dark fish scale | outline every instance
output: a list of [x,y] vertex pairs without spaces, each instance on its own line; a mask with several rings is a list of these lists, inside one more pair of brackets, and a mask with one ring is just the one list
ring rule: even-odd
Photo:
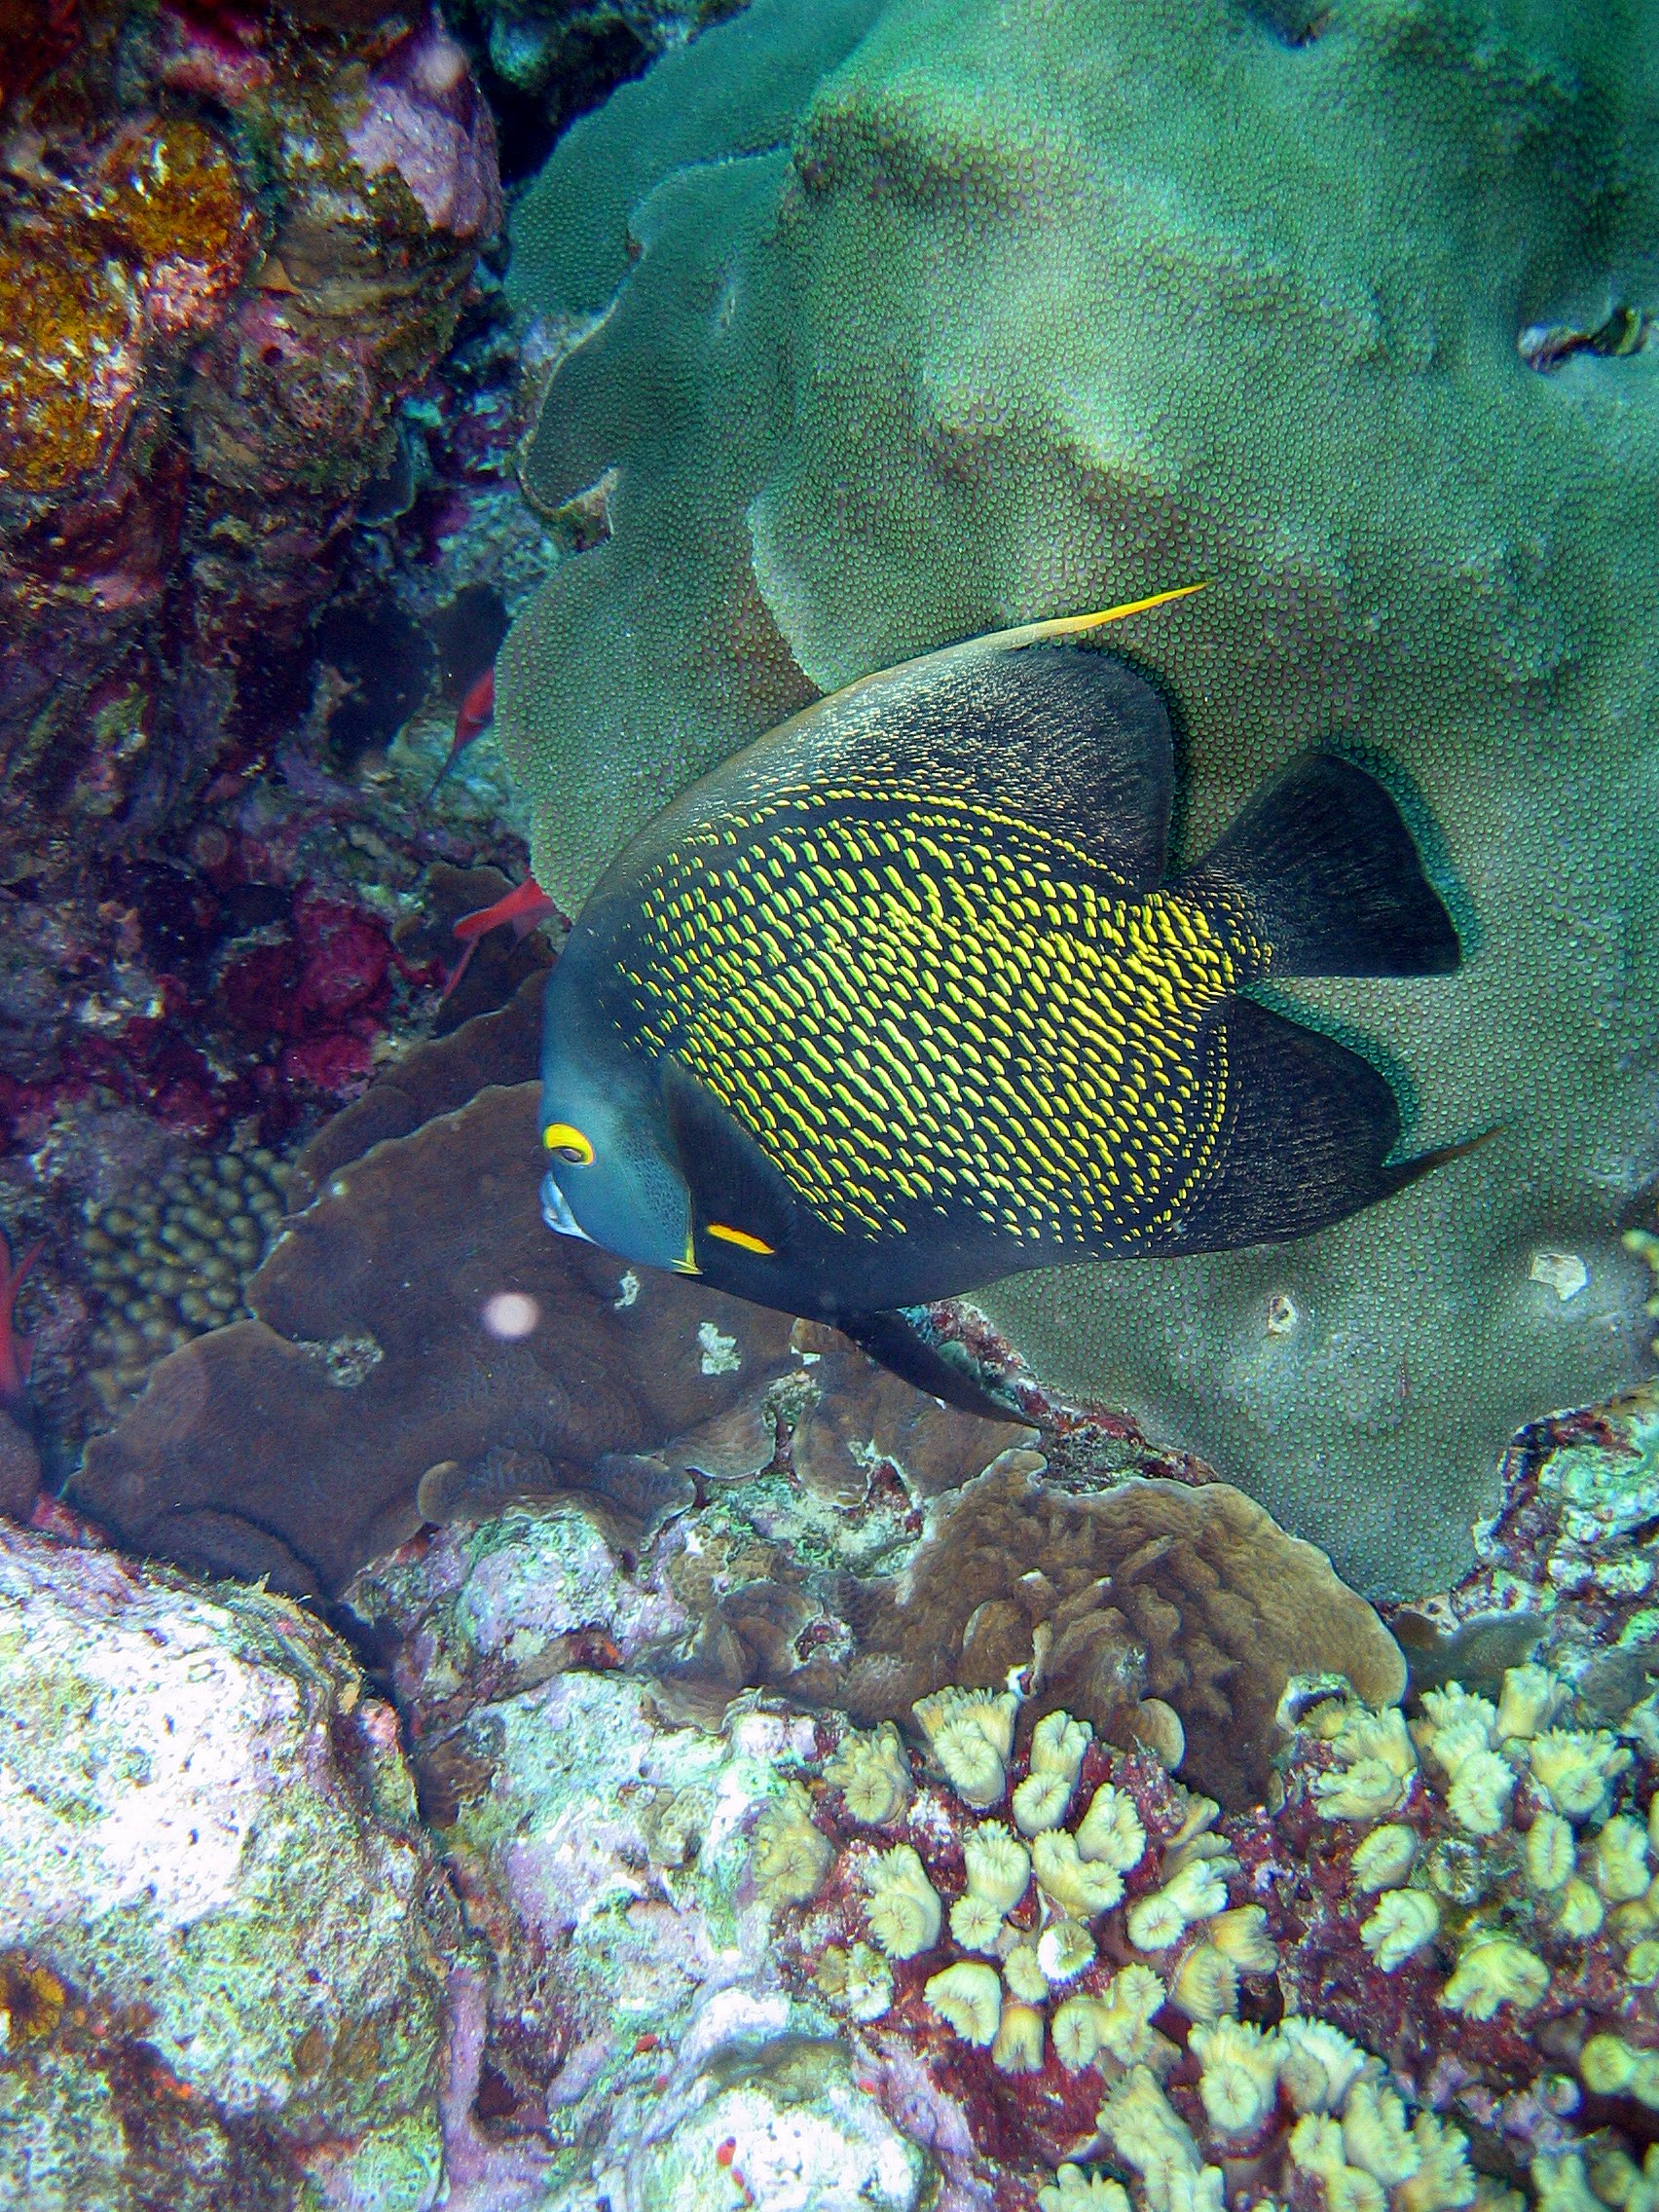
[[[548,1218],[612,1237],[623,1256],[697,1267],[715,1283],[792,1309],[849,1318],[967,1289],[1018,1269],[1128,1248],[1198,1249],[1297,1235],[1386,1196],[1435,1161],[1391,1162],[1401,1118],[1391,1086],[1363,1056],[1252,1001],[1249,987],[1276,974],[1435,975],[1456,966],[1458,942],[1391,798],[1365,771],[1325,755],[1305,756],[1255,797],[1198,869],[1163,881],[1173,765],[1166,713],[1150,686],[1109,656],[1010,632],[888,671],[807,710],[682,797],[615,864],[580,919],[549,988],[544,1120],[555,1160]],[[589,1116],[607,1157],[582,1133]]]
[[[634,1013],[643,1046],[674,1054],[761,1139],[762,1148],[830,1228],[893,1232],[923,1190],[972,1209],[990,1229],[1080,1246],[1092,1236],[1152,1230],[1174,1214],[1206,1167],[1221,1121],[1203,1072],[1202,1016],[1231,990],[1267,971],[1269,949],[1235,916],[1231,942],[1204,910],[1168,889],[1132,901],[1078,848],[1048,834],[1031,840],[1057,876],[1000,846],[1008,816],[931,791],[896,822],[891,793],[861,777],[823,793],[804,789],[678,842],[642,883]],[[880,1111],[844,1071],[857,1051],[882,1068],[914,1161],[905,1169],[870,1146]],[[980,958],[970,963],[948,932],[934,870],[946,880]],[[759,948],[808,938],[791,964],[769,962]],[[995,1041],[972,1055],[961,1051],[965,1017]],[[1090,1046],[1114,1075],[1110,1096],[1092,1075]],[[774,854],[792,863],[782,875],[763,863]],[[758,1116],[760,1098],[782,1101],[775,1115]],[[1022,1037],[1042,1048],[1039,1068]]]

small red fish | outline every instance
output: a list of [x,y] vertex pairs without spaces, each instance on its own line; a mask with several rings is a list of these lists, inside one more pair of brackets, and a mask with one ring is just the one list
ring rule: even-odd
[[14,1328],[15,1305],[18,1291],[44,1245],[38,1241],[14,1269],[9,1244],[0,1233],[0,1407],[9,1412],[20,1412],[26,1404],[25,1388],[32,1353],[32,1341],[18,1336]]
[[461,754],[491,725],[495,711],[495,687],[493,662],[477,676],[464,693],[458,711],[450,752],[428,791],[428,802],[458,762]]
[[443,995],[446,999],[459,983],[480,940],[496,927],[511,926],[515,940],[520,940],[542,919],[557,912],[556,904],[532,877],[528,878],[487,907],[464,915],[453,925],[453,933],[466,947],[458,965],[446,979]]

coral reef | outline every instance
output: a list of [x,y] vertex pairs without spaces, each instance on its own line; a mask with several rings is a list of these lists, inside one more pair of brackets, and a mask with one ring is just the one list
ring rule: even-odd
[[992,1691],[1023,1668],[1036,1713],[1062,1706],[1127,1749],[1140,1740],[1168,1746],[1170,1763],[1232,1808],[1256,1798],[1267,1782],[1277,1704],[1293,1675],[1340,1674],[1375,1703],[1395,1701],[1406,1686],[1404,1659],[1370,1606],[1340,1582],[1322,1553],[1281,1532],[1260,1506],[1228,1486],[1129,1480],[1096,1495],[1068,1496],[1043,1474],[1037,1454],[1012,1454],[929,1512],[926,1537],[898,1575],[837,1592],[858,1644],[837,1697],[858,1720],[903,1719],[916,1700],[951,1684]]
[[0,1661],[5,1677],[0,1752],[0,1967],[9,2035],[0,2062],[0,2184],[8,2202],[35,2207],[246,2204],[255,2211],[371,2202],[420,2212],[436,2202],[442,2168],[438,2085],[444,1966],[460,1928],[421,1830],[390,1708],[368,1696],[347,1650],[314,1621],[266,1592],[205,1591],[166,1572],[140,1574],[111,1553],[0,1528]]
[[1618,1237],[1652,1168],[1653,899],[1637,822],[1648,759],[1655,611],[1652,484],[1652,52],[1633,18],[1501,0],[1359,0],[1325,11],[1077,0],[987,13],[912,0],[830,8],[754,0],[572,128],[515,214],[512,287],[555,352],[526,479],[535,501],[588,517],[588,536],[515,625],[498,666],[499,739],[534,806],[535,875],[569,908],[617,843],[691,777],[816,692],[957,637],[1208,577],[1211,589],[1116,634],[1174,701],[1185,734],[1183,850],[1200,851],[1264,776],[1309,744],[1352,750],[1398,786],[1466,939],[1462,973],[1411,990],[1332,981],[1297,991],[1297,1004],[1372,1041],[1415,1086],[1415,1145],[1496,1131],[1483,1147],[1378,1209],[1293,1248],[1037,1276],[986,1297],[986,1310],[1048,1383],[1131,1412],[1147,1433],[1196,1450],[1372,1591],[1420,1590],[1460,1570],[1509,1434],[1554,1407],[1593,1402],[1644,1371],[1646,1272]]
[[1416,1722],[1333,1700],[1308,1714],[1285,1769],[1283,1807],[1241,1826],[1234,1840],[1281,1949],[1286,1993],[1365,2041],[1411,2091],[1479,2133],[1488,2169],[1529,2172],[1546,2203],[1560,2163],[1589,2159],[1597,2189],[1650,2134],[1659,2100],[1659,1880],[1651,1863],[1653,1767],[1640,1713],[1613,1728],[1586,1726],[1567,1677],[1539,1664],[1507,1669],[1495,1701],[1454,1684],[1424,1693]]
[[477,251],[500,217],[493,131],[461,50],[423,10],[375,7],[352,26],[319,30],[276,14],[229,35],[190,12],[121,9],[82,34],[47,81],[14,89],[10,128],[32,154],[0,240],[7,313],[0,342],[0,592],[15,630],[0,710],[0,746],[15,771],[59,796],[72,776],[110,776],[103,748],[166,746],[183,686],[150,622],[163,608],[196,655],[233,668],[272,623],[301,624],[335,579],[357,502],[396,449],[395,412],[450,345]]
[[155,1358],[242,1312],[247,1285],[284,1210],[282,1170],[267,1148],[231,1145],[212,1158],[200,1156],[152,1184],[143,1180],[132,1187],[125,1203],[92,1208],[81,1245],[92,1283],[111,1294],[107,1324],[93,1337],[93,1357],[104,1356],[89,1377],[112,1414],[122,1409]]
[[[805,1979],[843,2018],[881,2099],[926,2117],[955,2202],[1007,2208],[1130,2201],[1156,2212],[1247,2201],[1318,2202],[1298,2172],[1320,2178],[1327,2202],[1382,2207],[1384,2190],[1418,2184],[1390,2201],[1397,2210],[1468,2204],[1476,2194],[1461,2136],[1423,2111],[1411,2125],[1382,2064],[1311,2012],[1279,2015],[1278,1958],[1255,1887],[1217,1822],[1218,1806],[1173,1784],[1152,1756],[1106,1751],[1083,1724],[1057,1709],[1026,1728],[1014,1688],[995,1694],[945,1690],[917,1709],[946,1788],[914,1774],[894,1729],[845,1732],[814,1777],[768,1809],[755,1828],[755,1883],[775,1909],[788,1980]],[[1130,2185],[1129,2194],[1078,2162],[1103,2154]]]
[[[525,863],[494,745],[481,745],[431,806],[423,805],[445,723],[553,549],[511,484],[519,355],[510,316],[486,262],[497,204],[489,124],[459,50],[424,6],[225,10],[114,5],[7,15],[0,70],[7,162],[0,251],[24,255],[39,281],[7,284],[0,313],[0,743],[10,803],[0,832],[0,1210],[18,1234],[47,1238],[50,1256],[24,1294],[38,1346],[31,1387],[51,1476],[60,1477],[139,1357],[109,1341],[131,1325],[81,1240],[93,1216],[226,1146],[289,1149],[366,1084],[399,1038],[432,1024],[446,967],[443,869],[490,862],[517,877]],[[120,295],[126,334],[39,405],[32,384],[63,351],[46,327],[61,277],[84,310]],[[404,949],[424,913],[432,940]]]
[[775,1909],[787,1983],[809,1982],[841,2014],[882,2098],[916,2115],[926,2096],[935,2149],[965,2204],[1175,2208],[1276,2201],[1416,2212],[1501,2201],[1501,2185],[1526,2179],[1546,2207],[1636,2202],[1659,2099],[1659,1952],[1650,1760],[1612,1731],[1575,1725],[1571,1685],[1543,1666],[1509,1670],[1496,1703],[1456,1686],[1426,1694],[1417,1722],[1333,1692],[1299,1710],[1278,1808],[1219,1822],[1217,1805],[1172,1783],[1150,1755],[1111,1752],[1060,1709],[1028,1725],[1017,1693],[945,1689],[916,1707],[938,1783],[916,1768],[894,1728],[847,1732],[756,1824],[754,1881]]

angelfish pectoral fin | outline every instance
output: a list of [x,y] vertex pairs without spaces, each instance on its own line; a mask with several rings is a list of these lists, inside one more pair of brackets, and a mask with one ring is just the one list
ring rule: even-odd
[[1002,1390],[960,1344],[935,1342],[926,1332],[925,1309],[899,1309],[837,1316],[834,1325],[873,1360],[914,1387],[970,1414],[997,1421],[1021,1421],[1025,1417],[1014,1396]]

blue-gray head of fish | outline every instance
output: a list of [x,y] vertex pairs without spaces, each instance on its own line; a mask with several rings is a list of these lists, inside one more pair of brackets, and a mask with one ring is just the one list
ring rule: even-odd
[[579,947],[576,959],[562,959],[549,980],[543,1032],[541,1119],[545,1172],[541,1188],[541,1212],[549,1229],[582,1238],[631,1263],[694,1273],[690,1195],[661,1100],[659,1075],[649,1062],[628,1052],[579,985]]

